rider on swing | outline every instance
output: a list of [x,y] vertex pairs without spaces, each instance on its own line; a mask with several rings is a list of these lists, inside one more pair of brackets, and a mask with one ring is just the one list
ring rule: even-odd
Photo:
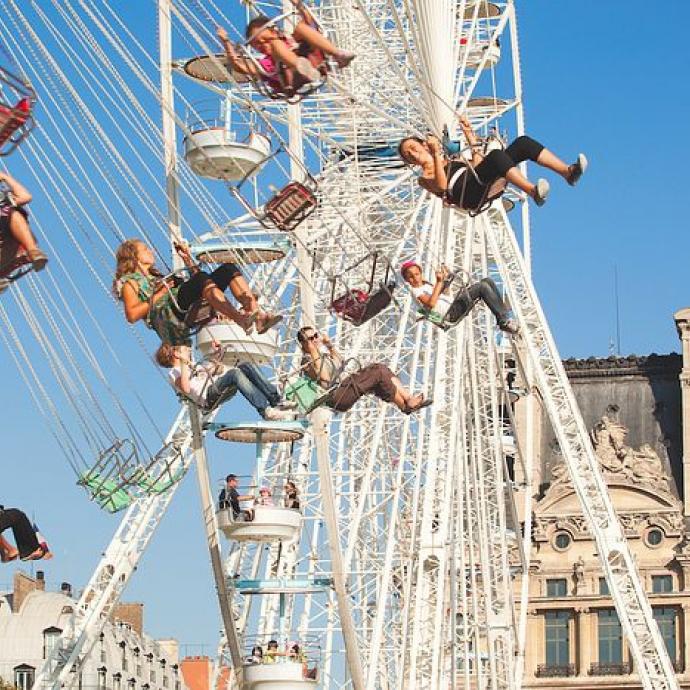
[[258,66],[251,61],[238,55],[223,27],[217,27],[217,34],[224,48],[229,66],[235,71],[266,82],[277,93],[294,93],[306,84],[321,81],[323,74],[324,55],[331,55],[340,69],[347,67],[355,57],[354,53],[339,49],[319,31],[317,22],[301,0],[291,0],[301,18],[291,36],[286,36],[273,25],[268,17],[260,15],[252,19],[247,25],[246,36],[251,46],[264,56],[258,60]]
[[410,285],[412,293],[421,307],[436,317],[442,324],[450,326],[459,323],[472,309],[479,299],[483,300],[496,318],[500,330],[510,334],[517,334],[519,329],[517,322],[509,317],[509,311],[503,300],[493,279],[485,278],[464,287],[453,297],[448,293],[452,277],[447,268],[442,265],[436,272],[436,280],[433,284],[424,280],[421,267],[416,261],[407,261],[401,267],[401,273],[405,281]]
[[[176,250],[191,271],[191,277],[177,285],[169,281],[162,281],[162,274],[155,266],[154,252],[143,241],[131,239],[122,243],[116,252],[116,267],[113,291],[123,303],[126,317],[130,324],[143,319],[149,327],[156,331],[163,342],[173,345],[191,345],[190,330],[184,323],[184,314],[196,303],[203,299],[219,314],[235,322],[249,334],[256,325],[257,333],[262,334],[282,320],[281,316],[268,313],[259,308],[257,299],[237,266],[231,263],[222,265],[210,274],[200,270],[193,260],[186,246],[176,244]],[[228,287],[243,309],[239,310],[226,299],[224,292]]]
[[0,184],[7,188],[0,191],[0,271],[11,265],[17,258],[22,247],[25,251],[34,270],[38,271],[44,268],[48,260],[47,256],[38,246],[29,226],[28,217],[28,211],[24,208],[32,199],[30,192],[9,174],[0,172]]

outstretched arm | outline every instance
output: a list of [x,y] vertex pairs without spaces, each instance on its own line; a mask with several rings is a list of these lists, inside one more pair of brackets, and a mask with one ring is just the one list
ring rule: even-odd
[[444,289],[444,283],[448,275],[448,271],[445,266],[441,266],[436,272],[436,280],[433,291],[431,295],[420,295],[416,298],[422,305],[428,309],[434,309],[438,300]]
[[238,73],[258,78],[261,78],[261,73],[251,61],[238,55],[235,48],[229,38],[227,32],[224,28],[219,26],[215,31],[223,47],[228,65],[230,69]]
[[21,184],[9,174],[7,173],[0,172],[0,182],[4,182],[9,188],[14,200],[14,203],[18,206],[24,205],[28,203],[32,200],[32,194]]
[[317,24],[317,23],[314,17],[304,4],[302,0],[291,0],[295,8],[299,13],[303,20],[309,24]]
[[459,117],[459,123],[468,144],[471,148],[472,152],[471,162],[473,166],[475,166],[482,162],[484,158],[479,152],[478,147],[480,146],[480,142],[473,129],[468,119],[463,115]]
[[445,170],[445,158],[442,152],[441,144],[437,137],[430,135],[427,139],[427,144],[433,160],[433,168],[425,169],[422,176],[419,179],[419,183],[424,189],[437,196],[444,197],[447,189],[447,178]]

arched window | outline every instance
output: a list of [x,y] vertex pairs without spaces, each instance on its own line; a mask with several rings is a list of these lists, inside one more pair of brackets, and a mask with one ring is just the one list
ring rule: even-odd
[[113,676],[113,690],[122,690],[122,677],[120,673],[115,673]]
[[19,690],[31,690],[34,683],[35,675],[35,668],[26,664],[21,664],[13,668],[14,674],[14,685]]
[[56,627],[52,626],[43,630],[43,658],[46,659],[50,656],[59,640],[62,630]]

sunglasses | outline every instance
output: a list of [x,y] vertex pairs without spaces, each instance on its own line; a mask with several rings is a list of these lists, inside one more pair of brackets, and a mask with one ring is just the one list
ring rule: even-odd
[[311,341],[315,341],[316,340],[320,337],[319,333],[315,333],[310,336],[307,337],[307,340]]

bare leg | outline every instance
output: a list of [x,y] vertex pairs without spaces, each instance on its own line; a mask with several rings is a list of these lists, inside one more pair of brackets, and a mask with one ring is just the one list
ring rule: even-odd
[[570,173],[570,166],[565,163],[553,153],[547,149],[545,147],[536,159],[537,164],[548,169],[552,170],[567,179]]
[[11,214],[9,226],[10,232],[16,241],[23,245],[28,253],[37,249],[37,244],[31,232],[27,221],[23,214],[15,211]]
[[507,171],[505,176],[509,183],[520,189],[530,196],[534,198],[535,189],[535,185],[530,182],[521,172],[518,167],[512,167]]
[[230,304],[225,297],[224,293],[213,283],[209,283],[204,287],[203,296],[214,310],[232,320],[245,329],[250,325],[251,321],[250,315],[244,314]]
[[330,55],[334,55],[338,52],[338,48],[326,37],[316,29],[305,22],[302,21],[297,24],[293,33],[293,37],[299,41],[304,41],[309,44],[312,48],[319,50]]
[[245,312],[252,313],[258,309],[258,303],[256,298],[245,278],[239,274],[231,280],[229,286],[230,290],[233,295],[242,306]]
[[0,534],[0,560],[3,562],[8,562],[14,560],[18,557],[19,553],[17,549],[2,536]]

